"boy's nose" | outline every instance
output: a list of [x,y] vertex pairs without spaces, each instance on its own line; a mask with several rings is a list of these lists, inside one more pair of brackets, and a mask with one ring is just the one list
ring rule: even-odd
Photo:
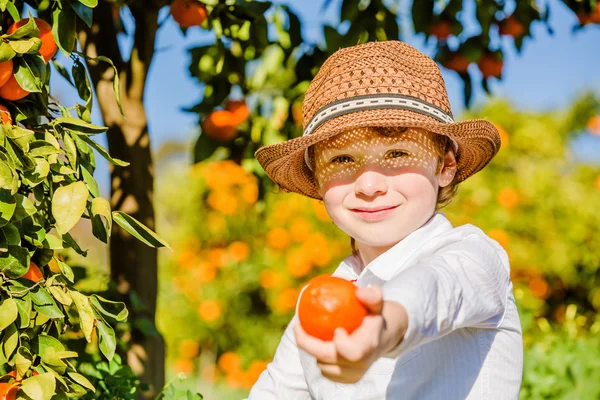
[[357,178],[355,182],[355,194],[370,197],[386,193],[388,189],[385,175],[373,170],[363,170]]

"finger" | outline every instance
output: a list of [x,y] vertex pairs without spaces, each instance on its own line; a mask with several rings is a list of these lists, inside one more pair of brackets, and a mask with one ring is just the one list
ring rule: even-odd
[[368,287],[362,287],[357,289],[356,294],[357,298],[360,300],[370,313],[377,314],[381,314],[383,306],[383,293],[381,287],[376,285]]
[[325,341],[310,335],[303,330],[300,324],[296,324],[295,328],[296,340],[297,346],[308,353],[312,355],[320,362],[334,364],[338,361],[337,352],[334,344],[330,341]]
[[333,341],[340,359],[348,360],[351,363],[360,363],[368,360],[372,360],[375,352],[379,344],[379,339],[382,323],[382,316],[368,316],[363,319],[362,324],[354,331],[349,335],[344,329],[337,329],[335,333]]
[[336,365],[325,364],[323,365],[318,365],[321,371],[321,374],[326,378],[332,381],[342,383],[354,383],[358,382],[365,372],[365,370],[361,368],[343,367]]

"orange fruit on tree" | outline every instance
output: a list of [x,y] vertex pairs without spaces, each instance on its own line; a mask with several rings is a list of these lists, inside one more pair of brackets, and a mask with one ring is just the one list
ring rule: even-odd
[[219,358],[217,362],[219,369],[225,373],[230,373],[237,370],[241,369],[241,360],[238,354],[231,352],[226,352],[222,354]]
[[221,315],[221,307],[216,300],[207,300],[202,302],[199,307],[197,311],[201,319],[207,322],[213,322],[217,320]]
[[450,21],[444,20],[440,20],[429,27],[429,33],[434,36],[441,40],[447,39],[452,33],[452,25]]
[[18,387],[13,382],[13,384],[5,382],[1,382],[3,383],[0,383],[0,399],[5,400],[15,400],[17,395]]
[[37,282],[44,277],[39,267],[32,261],[31,260],[29,268],[26,273],[21,277],[27,279],[28,279],[34,282]]
[[207,16],[207,10],[205,5],[196,0],[173,0],[170,7],[170,12],[176,22],[183,28],[188,28],[192,26],[199,26],[203,23]]
[[329,341],[333,339],[335,329],[342,328],[351,333],[360,325],[367,314],[367,310],[355,295],[357,287],[351,282],[342,278],[330,276],[318,276],[310,281],[301,296],[298,307],[298,315],[301,326],[307,333],[323,340]]
[[484,78],[494,77],[496,78],[500,78],[502,73],[503,65],[503,61],[495,56],[491,54],[484,54],[480,59],[478,63],[479,68],[483,74]]
[[12,59],[6,61],[0,62],[0,86],[4,85],[10,78],[12,76],[13,72],[13,63]]
[[497,200],[501,207],[506,209],[510,209],[515,208],[519,201],[519,194],[515,189],[508,187],[501,189],[498,193]]
[[[42,42],[39,52],[42,56],[46,63],[56,54],[58,47],[53,37],[52,32],[52,26],[42,19],[38,18],[33,18],[36,24],[40,33],[40,38]],[[9,27],[6,34],[12,34],[19,28],[25,25],[29,20],[27,17],[16,22]]]
[[197,341],[190,339],[184,339],[179,342],[179,354],[185,359],[191,359],[195,357],[199,354],[200,347]]
[[280,313],[285,313],[293,310],[297,303],[300,292],[297,288],[285,288],[277,297],[274,302],[272,308],[275,312]]
[[586,126],[589,133],[595,136],[600,136],[600,115],[596,115],[596,116],[591,117],[588,121]]
[[525,26],[519,21],[517,19],[514,15],[512,15],[502,21],[499,25],[499,33],[502,35],[512,36],[514,38],[518,38],[524,35],[525,31]]
[[30,93],[21,87],[17,81],[14,75],[12,75],[4,85],[0,86],[0,97],[10,101],[14,101],[22,99]]
[[0,123],[6,125],[12,125],[12,117],[7,107],[1,104],[0,105]]
[[461,73],[466,73],[469,65],[471,64],[468,58],[462,54],[458,53],[453,53],[446,61],[443,65],[447,68],[455,71]]
[[174,371],[178,373],[183,373],[184,375],[188,375],[188,376],[192,374],[194,370],[194,362],[188,359],[177,359],[174,364],[173,367]]
[[226,104],[225,109],[229,111],[233,114],[233,119],[236,124],[240,124],[246,120],[250,116],[250,112],[244,100],[229,100]]
[[245,260],[249,257],[250,251],[249,245],[242,241],[236,241],[231,243],[228,247],[228,251],[231,258],[236,262],[241,262]]
[[228,110],[217,110],[210,113],[204,120],[202,124],[203,130],[211,139],[222,142],[226,142],[231,140],[237,136],[237,124],[235,114]]

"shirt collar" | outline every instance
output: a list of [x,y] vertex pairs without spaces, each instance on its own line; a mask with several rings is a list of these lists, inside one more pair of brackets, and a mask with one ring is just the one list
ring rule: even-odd
[[[369,271],[382,281],[387,281],[398,272],[405,267],[405,262],[421,247],[426,244],[428,240],[442,233],[452,229],[452,225],[443,213],[436,213],[423,225],[419,228],[411,233],[391,248],[371,262],[365,269]],[[361,263],[353,254],[343,261],[351,270],[358,271]]]

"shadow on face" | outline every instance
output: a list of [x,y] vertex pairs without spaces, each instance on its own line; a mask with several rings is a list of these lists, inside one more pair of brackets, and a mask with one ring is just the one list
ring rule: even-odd
[[426,175],[435,185],[435,178],[440,160],[433,137],[434,134],[420,128],[397,128],[363,127],[349,130],[327,140],[314,144],[313,157],[315,176],[321,190],[324,191],[333,186],[345,185],[359,181],[362,175],[371,171],[387,176],[395,176],[400,174],[415,173]]

